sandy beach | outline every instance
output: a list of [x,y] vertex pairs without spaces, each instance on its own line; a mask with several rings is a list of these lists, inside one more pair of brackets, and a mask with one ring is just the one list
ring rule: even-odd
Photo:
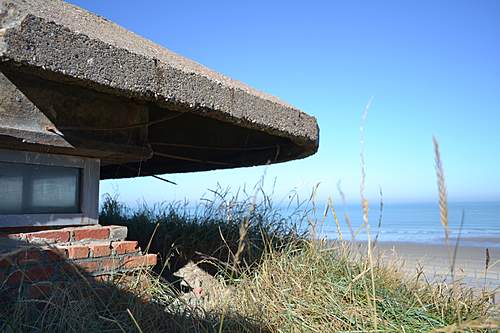
[[[449,251],[445,245],[424,244],[420,243],[400,242],[381,242],[377,244],[378,251],[383,258],[388,260],[395,259],[400,260],[403,270],[411,274],[417,272],[418,267],[421,267],[426,276],[430,280],[444,280],[451,281],[450,274],[450,261],[449,256],[453,257],[454,248],[452,245]],[[486,247],[460,245],[457,250],[455,262],[455,280],[459,280],[469,285],[480,288],[485,287],[489,289],[500,288],[500,249],[496,248],[488,248],[489,256],[489,264],[486,271]],[[493,243],[499,244],[500,240],[496,239],[485,239],[485,245]]]

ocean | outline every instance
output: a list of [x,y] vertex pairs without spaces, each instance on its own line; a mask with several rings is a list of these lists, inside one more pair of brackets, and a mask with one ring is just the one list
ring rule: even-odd
[[[379,233],[378,242],[402,242],[432,244],[444,244],[445,235],[443,226],[441,225],[438,203],[384,203],[380,231],[378,227],[380,214],[380,206],[375,202],[371,202],[369,209],[369,220],[372,239]],[[493,202],[450,202],[448,208],[448,214],[450,237],[450,244],[454,246],[457,236],[460,232],[460,245],[465,246],[500,249],[500,201]],[[362,210],[360,204],[342,204],[337,201],[335,207],[341,226],[341,230],[344,240],[350,240],[352,236],[343,216],[347,214],[355,232],[362,224]],[[323,223],[324,204],[318,204],[314,220],[318,221],[317,232],[321,237],[329,239],[338,239],[337,227],[330,210]],[[295,207],[290,207],[284,203],[273,206],[282,217],[288,217],[289,222],[300,222],[300,229],[308,228],[307,224],[301,218],[294,215]],[[199,204],[180,203],[179,210],[185,209],[191,215],[200,214]],[[367,241],[367,230],[361,230],[354,239],[361,241]],[[463,226],[460,230],[462,211],[464,215]],[[140,208],[141,204],[137,203],[131,208]],[[313,215],[308,205],[309,216]],[[302,212],[306,208],[300,208]]]
[[[439,244],[444,243],[445,236],[444,229],[440,222],[439,208],[437,203],[406,203],[404,204],[386,204],[383,208],[380,231],[378,228],[380,207],[376,205],[370,205],[369,212],[369,218],[371,234],[373,239],[379,232],[379,241],[386,242],[405,242]],[[451,244],[455,244],[456,238],[460,234],[460,246],[469,246],[495,248],[500,248],[500,202],[455,202],[449,204],[448,215]],[[341,225],[341,229],[344,239],[351,239],[351,233],[345,221],[344,213],[348,215],[355,232],[362,224],[362,211],[360,205],[338,205],[336,209]],[[318,234],[329,239],[338,239],[338,233],[336,224],[330,211],[326,220],[317,227]],[[360,241],[367,240],[367,234],[364,229],[355,238]],[[462,228],[460,228],[463,211],[464,217]],[[317,216],[322,215],[318,208]]]

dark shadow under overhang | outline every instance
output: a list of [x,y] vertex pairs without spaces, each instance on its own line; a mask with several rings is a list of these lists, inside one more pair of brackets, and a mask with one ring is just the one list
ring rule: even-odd
[[0,147],[6,148],[96,157],[101,158],[101,179],[120,178],[242,167],[283,162],[308,156],[316,152],[317,142],[295,142],[289,138],[271,133],[265,129],[248,128],[240,121],[213,117],[210,110],[199,110],[195,113],[178,105],[165,103],[161,106],[155,103],[124,96],[110,94],[55,75],[45,76],[42,72],[2,62],[0,69],[3,74],[0,83],[3,91],[0,95],[0,119],[4,120],[0,126]]

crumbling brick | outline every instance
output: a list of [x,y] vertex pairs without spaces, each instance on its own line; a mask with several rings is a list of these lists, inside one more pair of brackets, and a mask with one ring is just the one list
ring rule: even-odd
[[154,254],[145,254],[147,255],[139,256],[130,256],[125,258],[124,261],[123,268],[128,269],[134,269],[141,268],[149,266],[153,266],[156,265],[157,261],[157,256]]
[[77,259],[88,258],[89,254],[89,248],[90,247],[86,246],[72,245],[74,246],[69,246],[65,247],[69,259]]
[[106,257],[111,255],[111,249],[110,244],[89,244],[90,251],[93,258],[102,257]]
[[114,241],[125,240],[127,236],[127,227],[123,226],[106,226],[110,233],[109,238]]
[[138,242],[136,241],[118,241],[112,243],[112,246],[115,251],[115,254],[121,254],[134,253],[138,251]]
[[75,241],[90,240],[99,240],[108,239],[109,237],[110,232],[108,228],[92,227],[88,227],[90,228],[78,228],[74,230],[73,231],[73,236]]
[[61,243],[68,242],[70,238],[70,234],[69,231],[63,230],[53,230],[49,231],[42,231],[25,234],[30,243]]

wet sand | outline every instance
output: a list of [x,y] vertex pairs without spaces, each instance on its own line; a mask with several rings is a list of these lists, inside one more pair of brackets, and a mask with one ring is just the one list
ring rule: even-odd
[[[378,251],[384,259],[389,260],[397,259],[401,262],[403,271],[414,275],[417,271],[418,267],[421,267],[428,280],[441,280],[451,281],[451,270],[450,257],[453,258],[454,246],[450,246],[450,250],[444,245],[425,244],[404,242],[380,242],[377,246]],[[500,288],[500,249],[496,248],[488,248],[489,258],[488,269],[486,269],[486,247],[475,247],[460,245],[457,250],[454,268],[455,274],[455,280],[459,280],[471,286],[481,288],[485,287],[491,289]],[[500,244],[500,239],[487,239],[484,245],[493,243]],[[474,241],[481,241],[479,238]]]

